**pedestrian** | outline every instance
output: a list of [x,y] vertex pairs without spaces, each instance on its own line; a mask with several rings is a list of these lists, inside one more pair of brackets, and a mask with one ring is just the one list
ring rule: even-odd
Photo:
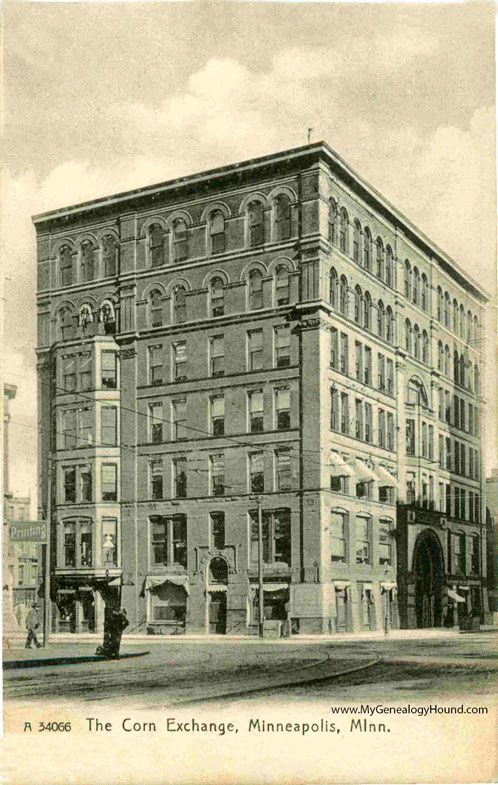
[[129,624],[126,613],[126,610],[123,608],[118,611],[114,611],[111,621],[110,648],[108,656],[112,658],[119,658],[119,653],[122,634],[124,630]]
[[42,647],[37,638],[36,631],[40,626],[37,611],[37,605],[35,602],[27,614],[25,622],[27,633],[25,648],[31,649],[31,642],[35,643],[36,648]]

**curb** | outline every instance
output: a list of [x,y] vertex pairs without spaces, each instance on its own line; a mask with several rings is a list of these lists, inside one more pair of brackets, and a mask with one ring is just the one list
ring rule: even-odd
[[[62,665],[78,664],[88,662],[105,662],[110,660],[102,655],[77,655],[66,657],[58,657],[46,659],[24,660],[8,660],[3,662],[3,670],[9,670],[42,667],[48,667]],[[151,653],[148,650],[143,652],[129,653],[122,654],[118,657],[110,659],[117,660],[144,656]]]

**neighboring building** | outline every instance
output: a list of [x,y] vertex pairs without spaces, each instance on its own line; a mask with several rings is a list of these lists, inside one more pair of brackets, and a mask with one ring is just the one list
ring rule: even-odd
[[10,542],[9,526],[12,521],[30,520],[30,498],[16,497],[9,491],[9,425],[10,419],[9,402],[15,398],[17,390],[16,385],[4,384],[3,413],[4,426],[3,431],[3,522],[2,545],[3,603],[3,611],[4,631],[13,632],[21,625],[28,608],[35,598],[38,584],[38,551],[37,544]]
[[92,630],[101,628],[104,595],[122,600],[135,631],[255,633],[258,615],[258,496],[263,510],[264,607],[266,619],[289,620],[295,633],[380,629],[388,615],[393,625],[428,627],[452,623],[456,606],[461,617],[486,611],[481,442],[483,351],[481,328],[487,295],[481,287],[322,142],[312,145],[37,216],[38,266],[38,333],[41,502],[46,510],[48,458],[52,459],[54,481],[52,530],[54,629]]
[[487,583],[489,606],[489,610],[493,614],[495,622],[498,622],[498,468],[494,468],[490,476],[486,478],[486,520],[487,542]]

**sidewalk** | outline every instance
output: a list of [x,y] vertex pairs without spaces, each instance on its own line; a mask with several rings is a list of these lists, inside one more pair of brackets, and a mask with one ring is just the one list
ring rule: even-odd
[[[3,666],[4,670],[71,664],[89,662],[107,662],[106,658],[95,654],[96,647],[95,642],[84,642],[76,641],[68,643],[58,641],[49,644],[47,648],[32,649],[18,648],[3,651]],[[121,647],[120,659],[127,659],[131,657],[140,657],[149,653],[146,649],[134,647],[132,651],[126,645]]]

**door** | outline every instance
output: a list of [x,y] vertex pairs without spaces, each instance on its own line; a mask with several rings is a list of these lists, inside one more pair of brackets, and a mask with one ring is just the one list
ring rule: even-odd
[[337,592],[337,632],[347,632],[347,589],[342,590]]
[[226,634],[227,601],[227,597],[226,592],[210,592],[209,611],[209,634]]

